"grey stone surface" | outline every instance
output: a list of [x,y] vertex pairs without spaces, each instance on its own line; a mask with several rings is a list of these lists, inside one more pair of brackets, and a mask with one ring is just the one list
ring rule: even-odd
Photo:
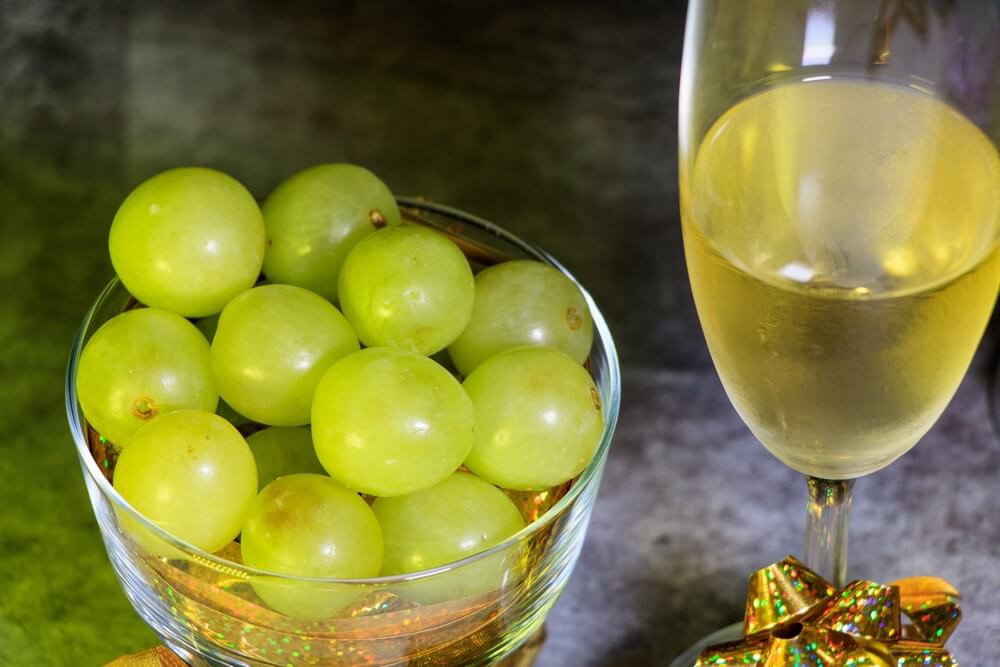
[[[676,96],[684,2],[423,1],[419,3],[201,0],[0,0],[0,480],[0,665],[89,667],[154,642],[117,587],[96,530],[63,417],[62,386],[66,355],[79,320],[111,273],[104,243],[116,206],[134,184],[164,167],[195,163],[225,168],[263,196],[288,173],[314,162],[344,160],[368,164],[399,193],[426,195],[495,220],[562,258],[594,294],[612,324],[625,364],[624,413],[578,570],[550,619],[550,637],[539,663],[545,667],[659,665],[699,636],[740,616],[747,572],[800,548],[805,483],[754,443],[728,404],[710,366],[687,289],[677,215],[675,158]],[[857,485],[852,573],[884,579],[925,571],[950,577],[967,593],[967,619],[953,641],[965,665],[1000,665],[1000,495],[996,494],[1000,449],[987,421],[985,394],[991,346],[932,435],[899,463]]]
[[[585,548],[566,592],[549,618],[549,637],[537,667],[622,667],[663,665],[700,637],[742,618],[748,573],[790,554],[802,555],[806,495],[804,479],[771,456],[742,425],[713,373],[635,370],[626,374],[622,418],[594,512]],[[935,428],[920,444],[894,464],[855,484],[848,577],[888,581],[907,576],[930,574],[947,578],[963,593],[965,618],[949,644],[964,665],[999,665],[1000,657],[1000,496],[997,492],[1000,445],[990,419],[987,399],[989,340],[978,363]]]

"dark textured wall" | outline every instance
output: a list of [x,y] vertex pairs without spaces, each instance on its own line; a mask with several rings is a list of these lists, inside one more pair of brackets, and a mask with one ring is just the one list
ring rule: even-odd
[[22,260],[59,262],[52,245],[68,243],[93,261],[77,307],[80,312],[109,272],[102,239],[119,199],[137,182],[159,170],[183,164],[207,164],[230,172],[263,197],[283,177],[305,166],[324,161],[354,161],[371,167],[400,194],[420,194],[481,214],[542,245],[570,266],[599,299],[621,340],[625,365],[705,365],[707,358],[696,329],[679,246],[675,175],[676,91],[684,4],[656,2],[451,2],[389,3],[353,2],[46,2],[5,0],[0,5],[0,151],[3,169],[0,202],[21,212],[21,226],[35,221],[42,232]]

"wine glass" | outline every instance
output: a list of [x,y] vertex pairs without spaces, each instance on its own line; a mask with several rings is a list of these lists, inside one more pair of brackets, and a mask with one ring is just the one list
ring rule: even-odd
[[[680,88],[679,163],[682,226],[690,283],[710,353],[731,402],[756,437],[782,462],[808,476],[809,494],[805,563],[839,587],[846,578],[847,530],[853,480],[888,465],[915,445],[940,416],[965,374],[996,300],[1000,278],[1000,162],[996,148],[1000,118],[1000,4],[976,0],[694,0],[689,5]],[[674,664],[692,664],[693,656],[685,655]]]

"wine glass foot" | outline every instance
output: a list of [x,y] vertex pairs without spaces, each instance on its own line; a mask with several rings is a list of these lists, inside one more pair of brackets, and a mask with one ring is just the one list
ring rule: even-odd
[[711,634],[703,638],[690,647],[677,657],[670,663],[670,667],[693,667],[701,651],[713,644],[737,640],[743,637],[743,623],[741,622],[726,627]]

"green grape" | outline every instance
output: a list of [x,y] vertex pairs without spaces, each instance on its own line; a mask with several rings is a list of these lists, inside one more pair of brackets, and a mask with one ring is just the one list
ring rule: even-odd
[[589,356],[593,337],[593,327],[590,311],[582,293],[574,282],[551,266],[530,260],[517,260],[499,264],[481,271],[475,278],[475,302],[469,324],[449,348],[450,355],[460,373],[467,375],[488,358],[504,350],[523,345],[549,346],[559,349],[581,363]]
[[[381,527],[385,546],[385,555],[382,568],[382,575],[406,574],[447,564],[484,551],[500,543],[524,527],[525,523],[515,504],[501,490],[469,473],[457,472],[430,488],[403,496],[377,499],[372,507]],[[502,586],[513,560],[500,553],[499,558],[489,557],[446,574],[441,574],[406,585],[399,591],[409,599],[425,604],[459,599],[498,589]]]
[[592,459],[602,434],[603,418],[599,396],[593,381],[584,368],[563,352],[548,347],[524,346],[500,353],[482,362],[463,384],[475,407],[476,421],[475,445],[464,465],[481,477],[503,488],[522,490],[542,490],[558,485],[577,476]]
[[263,488],[279,477],[297,473],[307,473],[326,474],[318,460],[313,446],[310,427],[269,427],[251,435],[246,439],[256,461],[258,474],[258,487]]
[[326,164],[310,168],[293,175],[278,186],[264,202],[263,211],[268,241],[263,270],[270,280],[305,287],[332,301],[336,301],[338,280],[342,264],[350,251],[359,241],[381,227],[399,225],[401,221],[400,213],[392,194],[383,182],[368,170],[352,164]]
[[212,367],[220,395],[236,412],[262,424],[284,426],[309,424],[311,403],[315,388],[326,369],[339,358],[359,349],[357,338],[344,316],[330,303],[308,290],[290,285],[264,285],[247,291],[231,301],[221,315],[211,349]]
[[474,280],[467,260],[455,244],[438,232],[422,227],[406,225],[373,234],[358,244],[345,261],[340,275],[339,292],[341,307],[365,346],[387,346],[430,355],[448,346],[465,328],[473,308]]
[[474,411],[471,402],[456,379],[437,363],[417,354],[390,348],[368,348],[343,358],[329,368],[317,387],[312,408],[312,430],[314,443],[319,460],[330,475],[352,489],[378,496],[402,495],[432,486],[456,470],[468,454],[473,444]]
[[259,275],[263,261],[266,238],[262,214],[252,195],[236,180],[216,170],[192,167],[167,170],[140,184],[123,202],[112,223],[109,240],[110,255],[115,270],[125,286],[138,300],[150,306],[166,309],[187,317],[201,317],[220,312],[230,299],[253,286]]
[[218,394],[211,374],[208,343],[196,327],[179,315],[160,309],[142,308],[128,311],[114,317],[99,328],[86,344],[81,355],[76,378],[77,395],[86,418],[101,435],[120,447],[126,446],[134,432],[157,415],[184,408],[214,411],[218,402]]
[[[370,507],[361,497],[324,475],[294,474],[276,479],[261,491],[247,516],[241,539],[243,561],[250,567],[295,577],[356,579],[377,576],[383,561],[383,542],[380,527]],[[298,618],[315,619],[333,616],[363,593],[354,586],[260,576],[251,582],[258,595],[270,606],[281,613]]]
[[196,410],[179,410],[159,416],[134,434],[129,445],[118,458],[113,480],[114,487],[131,506],[165,531],[207,552],[215,552],[227,545],[238,535],[257,492],[257,473],[252,453],[241,435],[224,419],[212,413]]

